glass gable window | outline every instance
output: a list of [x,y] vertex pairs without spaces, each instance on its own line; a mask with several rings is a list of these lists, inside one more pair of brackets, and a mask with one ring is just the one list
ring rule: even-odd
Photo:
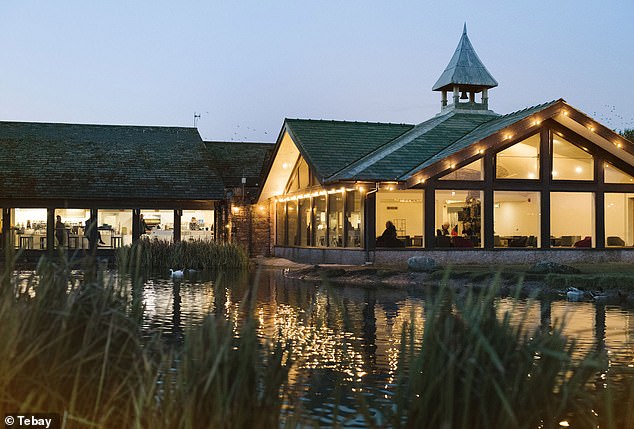
[[276,204],[276,244],[282,246],[286,245],[286,239],[285,241],[286,233],[286,203],[279,200]]
[[555,133],[553,136],[553,163],[552,176],[553,180],[593,180],[594,176],[594,161],[592,155],[588,153],[579,147],[567,141]]
[[362,213],[361,206],[361,193],[358,191],[350,191],[345,193],[346,199],[346,211],[345,215],[347,228],[346,247],[354,247],[358,248],[362,246],[361,225],[362,221],[361,214]]
[[439,180],[461,180],[478,181],[484,179],[482,158],[479,159],[448,174],[440,178]]
[[536,134],[499,152],[496,156],[496,178],[501,179],[539,179],[539,158],[540,134]]
[[482,202],[483,196],[481,191],[469,190],[435,191],[435,203],[436,247],[482,247]]
[[540,207],[539,192],[503,191],[496,191],[494,194],[494,247],[511,247],[516,248],[539,247],[540,227]]
[[634,193],[605,193],[605,236],[606,240],[605,245],[608,247],[617,247],[630,246],[634,245],[634,215]]
[[606,162],[604,165],[604,179],[605,183],[613,183],[611,184],[625,183],[629,184],[634,183],[634,177],[628,174]]
[[297,237],[298,229],[298,223],[297,200],[292,200],[287,202],[287,213],[288,245],[291,246],[297,245],[298,241],[298,235]]
[[314,243],[315,246],[324,247],[327,245],[327,223],[326,212],[327,200],[325,195],[320,195],[315,197],[313,201],[314,205]]
[[551,246],[556,247],[570,247],[583,248],[594,247],[594,233],[595,229],[594,208],[594,194],[587,192],[553,192],[550,194],[551,218]]
[[343,193],[339,192],[328,194],[329,204],[329,213],[328,217],[329,223],[329,245],[332,247],[343,247]]

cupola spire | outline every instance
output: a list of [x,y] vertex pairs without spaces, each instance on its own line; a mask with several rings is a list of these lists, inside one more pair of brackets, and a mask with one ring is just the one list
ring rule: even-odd
[[[480,60],[467,35],[467,27],[465,22],[462,35],[455,51],[448,65],[432,89],[442,93],[442,110],[453,109],[488,111],[488,90],[499,85]],[[453,92],[453,105],[447,105],[447,92]],[[480,100],[476,102],[476,94],[481,94]],[[468,101],[462,103],[460,99]]]

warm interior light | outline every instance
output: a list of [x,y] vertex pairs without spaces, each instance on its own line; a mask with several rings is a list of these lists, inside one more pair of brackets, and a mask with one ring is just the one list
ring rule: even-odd
[[287,169],[289,166],[289,164],[285,162],[282,164],[282,168],[285,169]]
[[485,153],[484,152],[484,149],[479,149],[478,153],[481,154]]
[[535,178],[535,174],[533,172],[529,172],[528,174],[528,178],[530,179],[534,179]]
[[264,211],[265,209],[265,207],[260,205],[259,208],[260,211]]
[[621,143],[617,143],[617,145],[615,145],[619,148],[622,148],[622,144]]
[[575,172],[579,174],[582,173],[583,170],[582,167],[578,166],[575,168]]
[[588,129],[592,132],[596,131],[594,130],[596,129],[592,126],[589,126]]
[[506,134],[505,138],[508,140],[512,138],[512,134]]
[[421,179],[420,181],[421,185],[423,183],[425,183],[425,178]]
[[359,192],[363,193],[365,192],[365,188],[363,186],[359,186],[358,188]]
[[563,112],[562,112],[564,116],[567,116],[568,115],[568,111],[567,110],[563,110]]
[[553,170],[552,172],[552,176],[555,177],[558,175],[557,171]]
[[451,164],[450,168],[453,169],[455,168],[455,164]]

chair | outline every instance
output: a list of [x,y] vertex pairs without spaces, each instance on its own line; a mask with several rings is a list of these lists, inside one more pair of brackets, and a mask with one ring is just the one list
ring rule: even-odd
[[591,247],[591,237],[587,236],[585,238],[574,243],[574,247],[579,248],[587,248]]
[[458,236],[457,236],[453,238],[453,243],[454,247],[469,248],[473,248],[474,246],[473,242],[470,239]]
[[565,247],[569,247],[574,245],[573,244],[575,243],[575,237],[573,236],[562,236],[559,243],[559,246]]
[[451,237],[449,236],[436,236],[435,238],[436,240],[435,245],[436,243],[436,247],[443,248],[447,248],[451,247]]
[[621,247],[625,246],[625,244],[624,240],[617,236],[610,236],[608,237],[607,238],[607,246],[617,246]]
[[527,247],[537,247],[537,237],[535,236],[529,236],[528,239],[527,243]]
[[509,241],[509,247],[525,247],[527,246],[528,238],[527,236],[518,236]]
[[501,239],[499,235],[494,235],[494,247],[502,247],[502,244]]

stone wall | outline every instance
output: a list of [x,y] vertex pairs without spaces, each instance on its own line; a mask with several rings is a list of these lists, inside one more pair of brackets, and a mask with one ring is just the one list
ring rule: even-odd
[[259,256],[270,256],[271,230],[268,204],[257,204],[253,205],[232,200],[230,213],[231,231],[231,238],[232,242],[242,245],[248,252],[250,257]]
[[611,262],[634,263],[634,248],[596,249],[503,249],[485,250],[463,249],[432,250],[408,249],[370,251],[368,255],[362,250],[314,248],[282,247],[275,246],[273,254],[297,262],[315,264],[335,263],[339,264],[360,265],[368,260],[379,265],[394,265],[406,267],[408,258],[414,256],[423,256],[432,258],[440,265],[477,264],[477,265],[532,264],[544,260],[565,264],[576,263],[602,263]]

